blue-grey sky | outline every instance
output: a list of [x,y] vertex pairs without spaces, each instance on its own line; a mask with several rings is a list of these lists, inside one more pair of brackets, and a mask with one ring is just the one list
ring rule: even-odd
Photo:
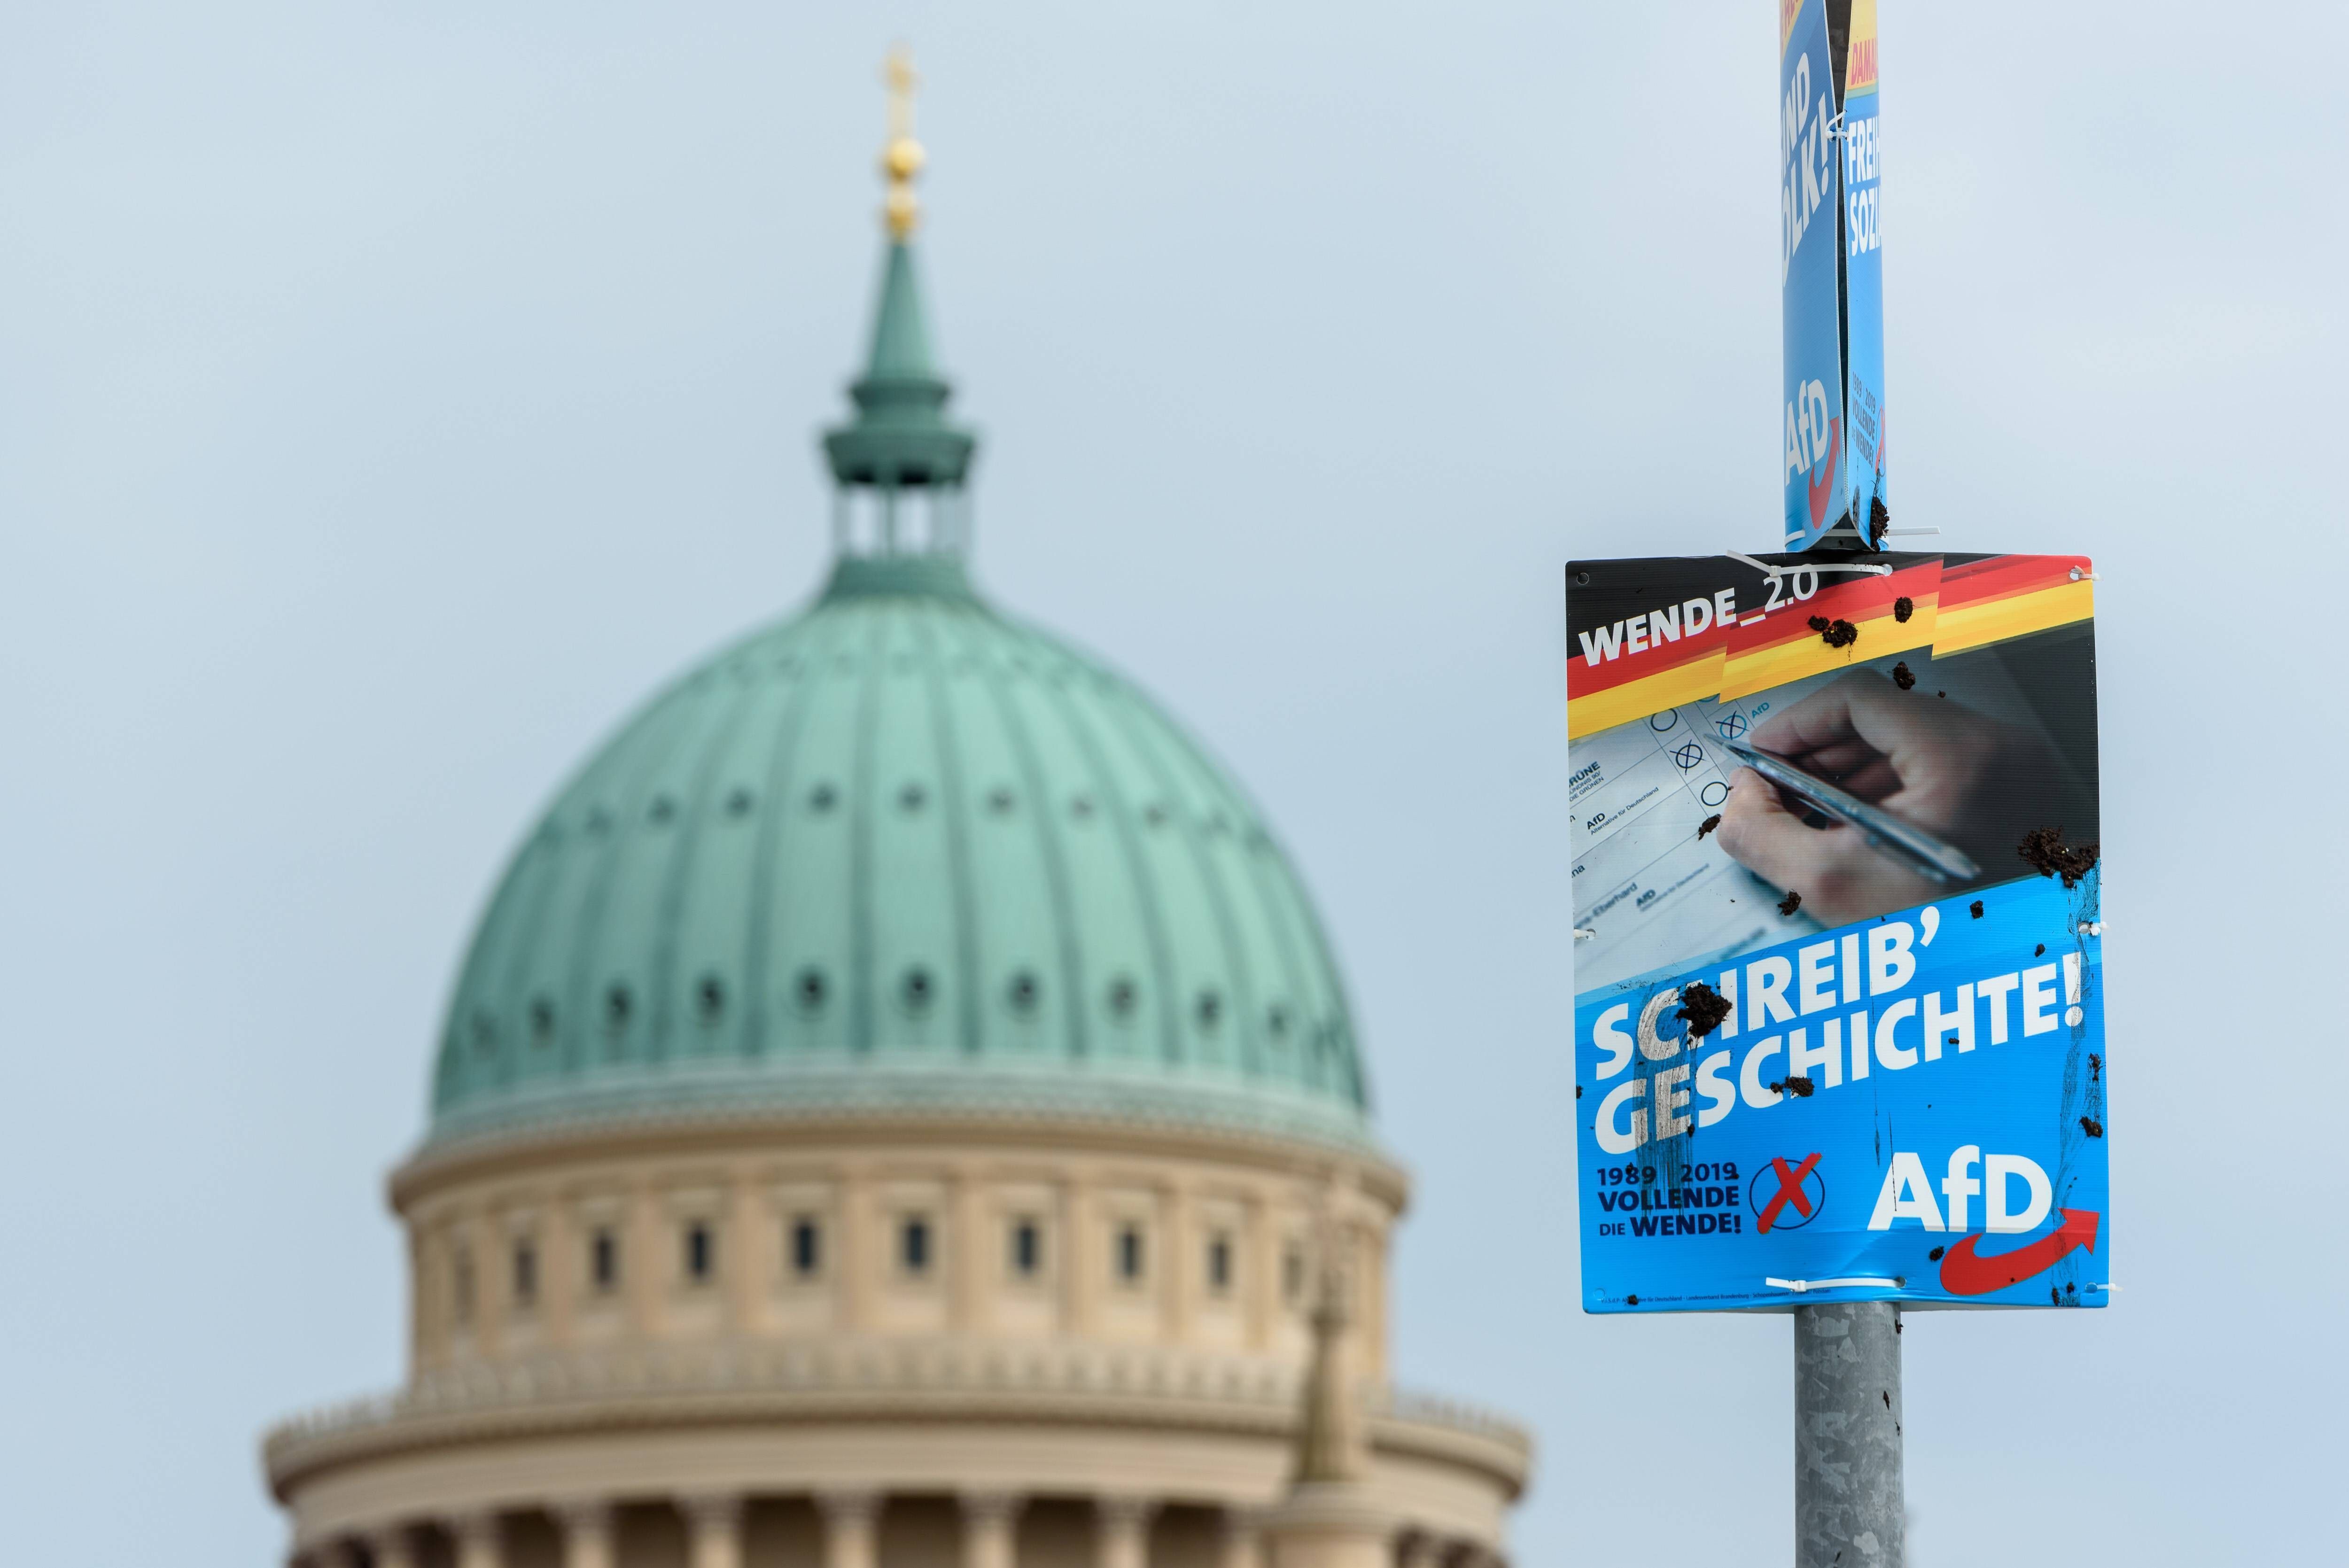
[[[1399,1359],[1406,1379],[1508,1408],[1540,1432],[1522,1563],[1778,1564],[1789,1553],[1791,1350],[1784,1317],[1585,1318],[1576,1289],[1559,566],[1570,555],[1766,548],[1778,531],[1774,5],[793,5],[121,3],[0,6],[0,1478],[16,1562],[265,1563],[284,1549],[254,1448],[270,1419],[398,1377],[403,1263],[380,1183],[419,1130],[429,1046],[460,949],[502,858],[564,773],[657,681],[807,593],[822,566],[823,489],[812,443],[859,352],[877,255],[878,59],[905,36],[925,72],[926,266],[941,350],[981,428],[977,565],[998,597],[1098,651],[1164,696],[1260,796],[1317,892],[1350,977],[1390,1138],[1420,1182],[1397,1262]],[[1886,0],[1882,26],[1890,455],[1897,516],[1951,549],[2086,550],[2098,557],[2111,1028],[2115,1310],[1912,1317],[1905,1338],[1914,1562],[2265,1563],[2335,1555],[2348,1188],[2333,1118],[2349,1096],[2330,997],[2341,963],[2337,607],[2347,11],[2279,3],[2248,26],[2182,0],[1999,9]]]

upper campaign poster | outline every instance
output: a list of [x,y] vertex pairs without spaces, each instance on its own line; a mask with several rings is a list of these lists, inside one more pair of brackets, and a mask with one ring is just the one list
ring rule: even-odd
[[1790,550],[1808,549],[1843,514],[1847,453],[1838,233],[1840,160],[1837,138],[1835,90],[1825,0],[1781,0],[1780,152],[1785,545]]
[[1832,532],[1845,545],[1878,544],[1889,511],[1885,481],[1884,384],[1877,10],[1875,0],[1781,0],[1782,51],[1780,79],[1784,481],[1785,543],[1789,550],[1806,550]]
[[1584,1307],[1591,1312],[1785,1307],[1807,1299],[1889,1299],[1926,1305],[2103,1306],[2111,1275],[2092,570],[2080,556],[1875,555],[1865,571],[1791,556],[1577,562],[1568,569],[1569,779],[1576,999],[1574,1034]]
[[1846,388],[1847,507],[1872,544],[1878,542],[1876,530],[1889,515],[1884,468],[1884,369],[1882,263],[1878,219],[1880,185],[1876,0],[1855,0],[1851,3],[1841,110],[1842,244]]

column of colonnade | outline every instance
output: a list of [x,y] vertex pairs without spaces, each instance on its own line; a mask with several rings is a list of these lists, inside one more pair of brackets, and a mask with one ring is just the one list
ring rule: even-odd
[[701,1495],[678,1500],[678,1506],[688,1526],[688,1568],[742,1568],[741,1524],[747,1511],[747,1499],[740,1494]]
[[[419,1568],[420,1529],[436,1524],[450,1539],[455,1568],[507,1568],[501,1511],[481,1510],[388,1525],[310,1545],[292,1558],[291,1568]],[[812,1498],[822,1522],[823,1568],[879,1568],[878,1525],[885,1496],[874,1490],[818,1491]],[[743,1525],[750,1497],[730,1491],[670,1499],[686,1526],[688,1568],[743,1568]],[[1017,1568],[1018,1522],[1026,1499],[1017,1493],[988,1491],[962,1494],[962,1568]],[[624,1568],[616,1556],[615,1505],[601,1499],[556,1499],[540,1505],[562,1538],[564,1568]],[[1149,1568],[1149,1534],[1161,1502],[1152,1498],[1121,1495],[1097,1498],[1093,1568]],[[1269,1568],[1254,1517],[1246,1510],[1226,1509],[1216,1568]],[[1400,1568],[1436,1568],[1449,1554],[1424,1534],[1405,1539],[1399,1556]]]
[[967,1493],[963,1499],[965,1527],[963,1568],[1016,1568],[1016,1532],[1021,1499],[1008,1492]]
[[881,1496],[871,1491],[836,1491],[818,1494],[816,1501],[823,1523],[824,1568],[879,1568],[877,1527]]
[[565,1568],[617,1568],[612,1505],[597,1498],[565,1501],[549,1509],[565,1544]]

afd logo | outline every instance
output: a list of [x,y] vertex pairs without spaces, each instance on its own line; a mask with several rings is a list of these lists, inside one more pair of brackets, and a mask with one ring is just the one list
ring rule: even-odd
[[1785,404],[1785,481],[1791,486],[1796,475],[1804,476],[1810,528],[1822,527],[1834,497],[1842,453],[1842,420],[1831,413],[1824,383],[1814,379],[1798,387],[1794,397]]
[[[2025,1155],[1983,1152],[1977,1144],[1957,1147],[1947,1159],[1938,1202],[1922,1159],[1916,1151],[1895,1151],[1867,1228],[1888,1232],[1903,1221],[1915,1221],[1925,1232],[1962,1233],[1969,1231],[1972,1199],[1982,1199],[1982,1230],[1949,1246],[1940,1262],[1940,1285],[1952,1295],[1975,1295],[2007,1288],[2048,1269],[2077,1248],[2094,1252],[2101,1217],[2096,1212],[2065,1209],[2056,1231],[2009,1250],[1983,1255],[1978,1249],[1989,1237],[2026,1234],[2041,1226],[2053,1210],[2053,1186],[2044,1168]],[[2014,1207],[2017,1182],[2022,1186],[2022,1207]]]

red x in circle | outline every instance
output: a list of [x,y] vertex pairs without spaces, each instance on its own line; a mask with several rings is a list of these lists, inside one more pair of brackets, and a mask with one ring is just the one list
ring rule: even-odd
[[1772,1165],[1779,1182],[1779,1190],[1761,1210],[1756,1233],[1766,1233],[1772,1230],[1781,1211],[1790,1202],[1804,1218],[1808,1219],[1813,1212],[1812,1204],[1803,1191],[1803,1183],[1821,1159],[1821,1154],[1814,1151],[1796,1167],[1790,1167],[1784,1158],[1774,1158]]

